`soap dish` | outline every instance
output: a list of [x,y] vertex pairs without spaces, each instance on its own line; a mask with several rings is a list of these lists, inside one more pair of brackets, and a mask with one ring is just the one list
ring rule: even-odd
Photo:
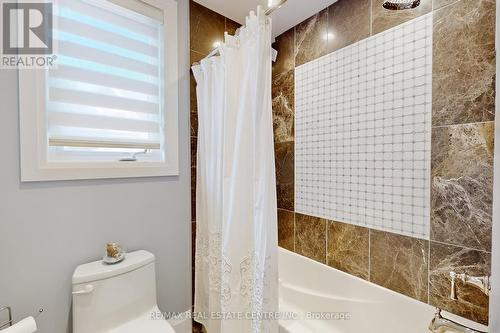
[[105,254],[103,258],[103,262],[107,264],[116,264],[124,260],[126,255],[125,251],[120,253],[116,256],[118,257],[111,257],[106,255],[108,254]]

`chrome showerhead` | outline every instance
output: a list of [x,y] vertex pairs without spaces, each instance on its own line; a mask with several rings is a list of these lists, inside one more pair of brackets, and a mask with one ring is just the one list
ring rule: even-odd
[[398,10],[411,9],[416,7],[420,4],[420,0],[387,0],[383,3],[383,7],[389,10]]

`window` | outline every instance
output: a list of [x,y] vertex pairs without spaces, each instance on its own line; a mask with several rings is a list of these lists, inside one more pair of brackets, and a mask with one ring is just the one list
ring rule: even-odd
[[177,175],[178,171],[177,85],[177,9],[175,0],[58,0],[54,5],[54,26],[53,31],[56,60],[56,66],[46,69],[20,69],[21,150],[23,181]]

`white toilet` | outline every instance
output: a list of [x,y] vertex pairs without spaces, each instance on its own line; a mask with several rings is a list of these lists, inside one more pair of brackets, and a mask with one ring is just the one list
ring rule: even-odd
[[102,261],[98,261],[78,266],[73,275],[73,333],[176,333],[171,325],[165,320],[160,318],[157,303],[155,269],[155,256],[147,251],[137,251],[126,254],[126,259],[120,263],[113,265],[106,265]]

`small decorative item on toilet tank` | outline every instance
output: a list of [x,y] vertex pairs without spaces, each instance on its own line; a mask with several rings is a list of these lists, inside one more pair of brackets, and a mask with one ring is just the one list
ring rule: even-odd
[[125,257],[125,253],[122,248],[118,243],[109,243],[107,244],[106,245],[106,251],[103,260],[106,264],[115,264],[121,262]]

